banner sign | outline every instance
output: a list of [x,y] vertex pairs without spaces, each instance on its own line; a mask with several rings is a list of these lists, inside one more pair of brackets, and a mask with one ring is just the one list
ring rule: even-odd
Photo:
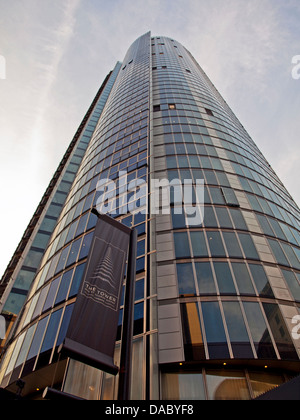
[[62,347],[62,351],[71,357],[84,363],[98,368],[112,374],[118,374],[118,368],[114,363],[114,351],[118,325],[120,301],[130,238],[131,229],[125,226],[106,215],[99,215],[85,270],[65,340]]

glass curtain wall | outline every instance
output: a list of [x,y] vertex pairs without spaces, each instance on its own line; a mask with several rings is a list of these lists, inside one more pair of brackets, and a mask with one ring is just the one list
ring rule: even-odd
[[[29,379],[25,393],[34,396],[42,386],[53,386],[86,399],[117,399],[118,378],[71,360],[60,360],[57,350],[65,336],[81,281],[97,218],[90,211],[96,204],[122,223],[138,230],[138,245],[134,315],[133,365],[131,399],[250,399],[287,380],[299,371],[299,342],[292,337],[293,317],[299,314],[300,246],[299,223],[299,209],[257,147],[192,56],[179,42],[165,37],[152,37],[147,33],[134,42],[126,54],[78,170],[18,322],[15,334],[5,352],[0,369],[1,386],[10,388],[18,378]],[[178,211],[183,206],[176,196],[176,186],[183,186],[188,179],[192,200],[187,207],[189,215]],[[160,203],[155,203],[152,187],[156,180],[173,183],[169,197],[160,192]],[[114,363],[119,363],[123,309],[122,300]],[[203,202],[199,207],[197,180],[203,181]],[[204,218],[197,223],[190,223],[195,208]],[[39,386],[35,383],[45,371],[49,379]]]

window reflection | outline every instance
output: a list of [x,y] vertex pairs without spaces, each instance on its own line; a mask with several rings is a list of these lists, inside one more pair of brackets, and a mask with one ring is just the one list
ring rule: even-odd
[[272,359],[276,358],[276,354],[272,342],[265,320],[261,311],[259,303],[253,302],[243,302],[243,304],[247,319],[258,358]]
[[162,388],[163,386],[162,399],[165,400],[205,400],[205,394],[202,373],[190,373],[174,374],[170,373],[168,374],[162,374]]
[[245,376],[244,376],[243,372],[230,372],[210,371],[208,370],[206,374],[206,380],[208,391],[208,395],[210,400],[246,400],[250,399],[250,396]]
[[229,358],[229,354],[225,332],[218,302],[203,302],[201,306],[202,306],[202,310],[203,316],[206,335],[206,339],[208,344],[209,356],[213,359],[224,359]]
[[199,312],[197,303],[190,303],[181,305],[182,319],[184,340],[184,344],[185,354],[186,360],[201,360],[205,359],[205,354],[202,333],[200,325]]

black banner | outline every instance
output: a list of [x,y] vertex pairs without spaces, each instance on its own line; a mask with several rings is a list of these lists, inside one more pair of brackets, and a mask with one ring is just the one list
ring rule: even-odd
[[131,229],[125,226],[106,215],[100,215],[97,223],[83,278],[72,315],[70,323],[62,349],[68,356],[87,364],[113,374],[118,374],[118,367],[114,365],[114,350],[117,333],[120,301],[125,268],[130,238]]

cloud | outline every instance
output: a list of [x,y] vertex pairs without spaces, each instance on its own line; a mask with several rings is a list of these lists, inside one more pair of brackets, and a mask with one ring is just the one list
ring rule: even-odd
[[61,3],[58,9],[60,17],[58,20],[57,25],[46,28],[44,35],[37,46],[40,55],[37,59],[37,66],[40,77],[32,83],[31,89],[37,97],[37,109],[31,135],[31,153],[31,162],[41,162],[42,167],[44,163],[44,159],[48,156],[42,156],[40,152],[41,146],[41,139],[47,111],[49,104],[49,96],[55,84],[61,62],[68,48],[74,34],[74,30],[76,23],[76,14],[81,2],[80,0],[68,0]]

